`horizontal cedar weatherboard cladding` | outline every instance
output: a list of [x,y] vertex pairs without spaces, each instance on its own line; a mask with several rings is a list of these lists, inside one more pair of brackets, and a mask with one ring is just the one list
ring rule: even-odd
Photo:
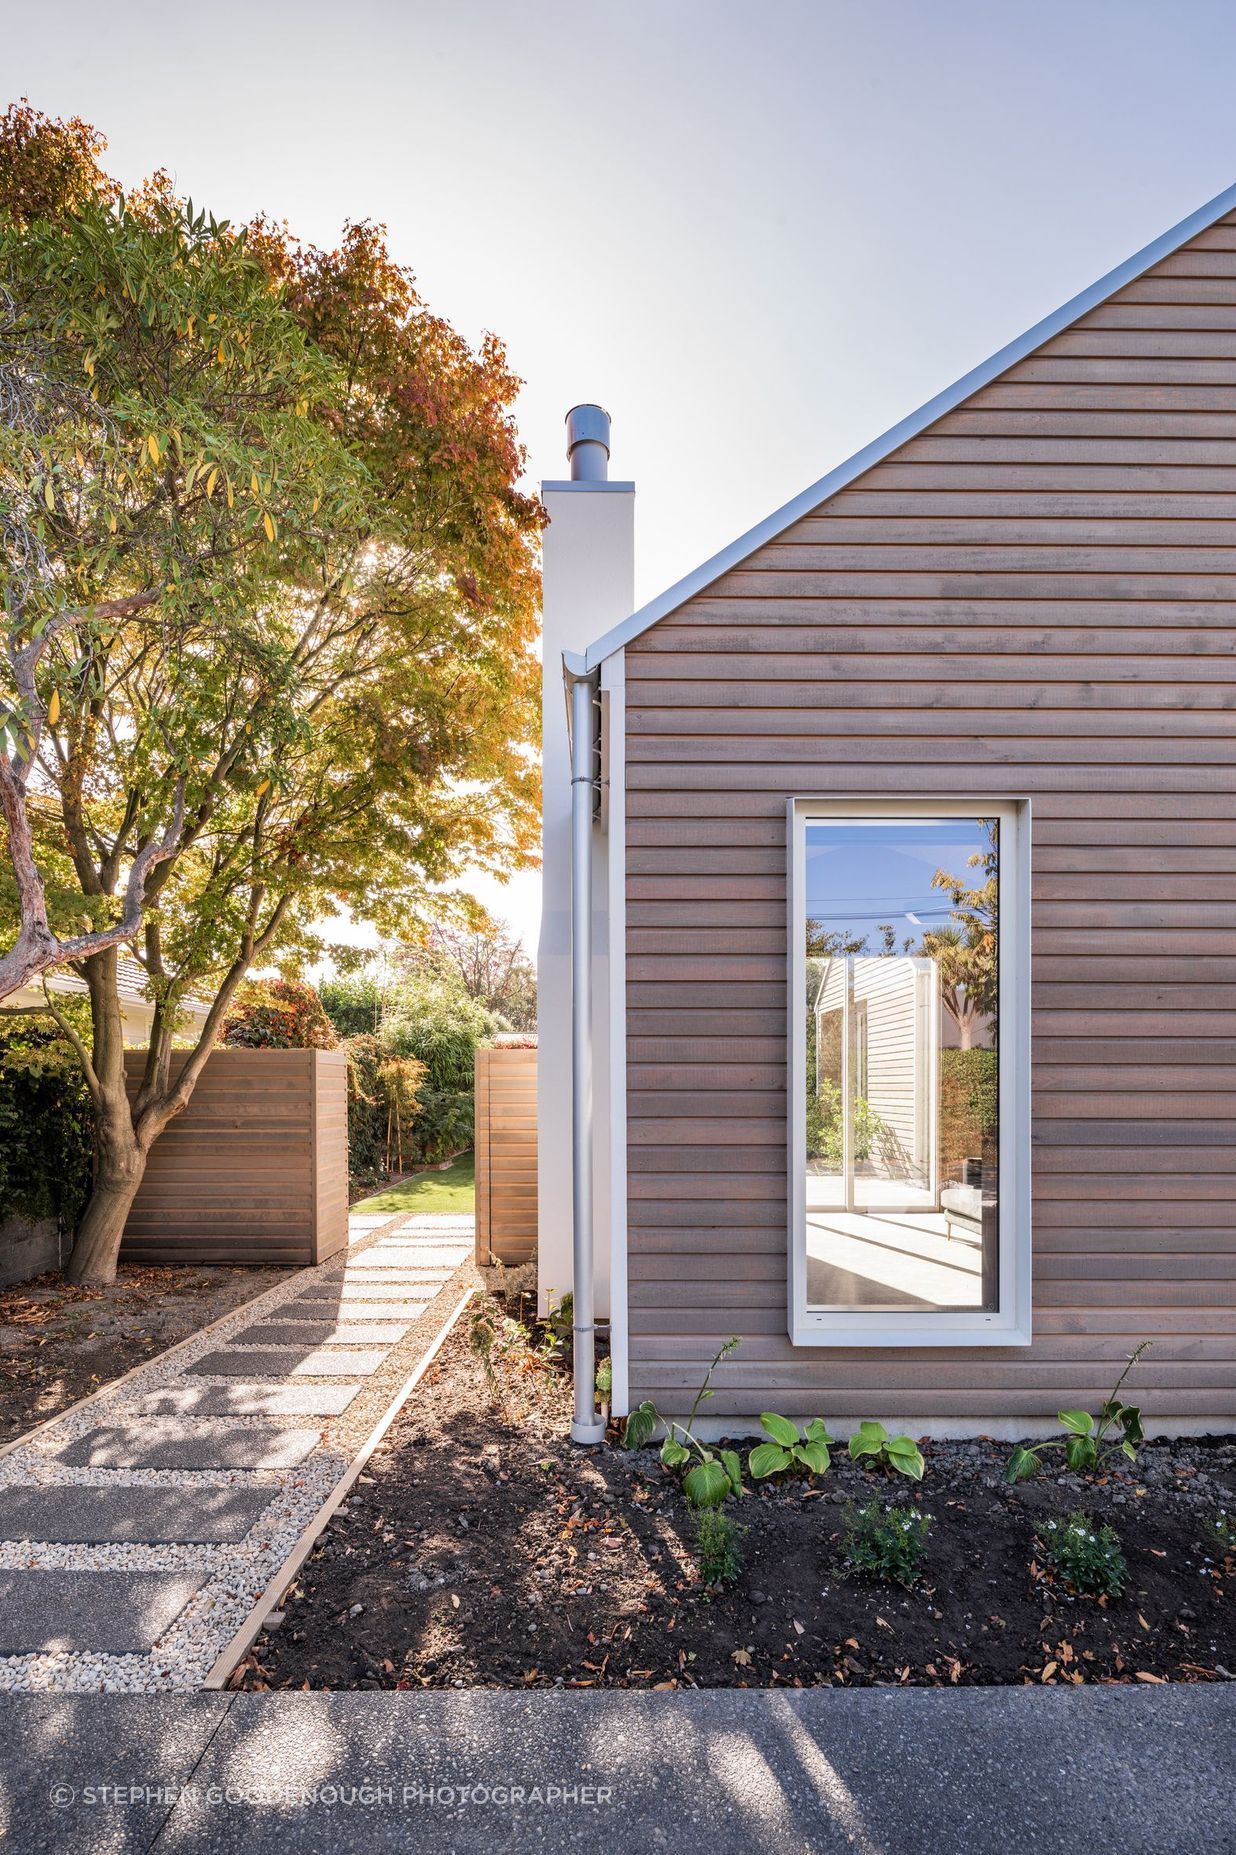
[[[315,1263],[346,1247],[348,1158],[346,1117],[347,1057],[342,1050],[255,1050],[224,1047],[213,1050],[185,1110],[171,1122],[152,1147],[141,1187],[129,1215],[121,1252],[124,1261],[147,1263]],[[137,1092],[146,1052],[126,1052],[126,1080],[131,1098]],[[173,1060],[173,1075],[184,1057]]]
[[[770,1403],[797,1415],[1040,1416],[1105,1395],[1124,1355],[1142,1337],[1157,1342],[1138,1371],[1141,1402],[1167,1415],[1230,1422],[1236,1410],[1236,566],[1236,216],[1195,238],[627,646],[627,950],[631,1395],[685,1408],[709,1356],[731,1331],[745,1342],[719,1372],[713,1414],[749,1418]],[[793,1349],[785,1335],[785,797],[850,791],[1032,798],[1033,968],[1034,1342],[1028,1349]]]

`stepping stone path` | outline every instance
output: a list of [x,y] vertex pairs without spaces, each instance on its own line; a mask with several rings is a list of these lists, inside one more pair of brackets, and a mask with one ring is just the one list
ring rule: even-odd
[[331,1493],[457,1304],[474,1239],[471,1219],[397,1216],[350,1218],[349,1249],[315,1268],[301,1270],[169,1353],[144,1365],[0,1454],[0,1691],[147,1691],[198,1688]]

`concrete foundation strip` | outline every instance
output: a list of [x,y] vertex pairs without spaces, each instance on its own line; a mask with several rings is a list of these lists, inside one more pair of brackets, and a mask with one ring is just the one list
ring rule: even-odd
[[216,1659],[203,1683],[204,1691],[223,1689],[258,1637],[270,1614],[276,1609],[299,1572],[324,1529],[351,1490],[371,1456],[454,1329],[467,1306],[478,1291],[476,1286],[469,1286],[394,1397],[388,1407],[256,1601],[243,1623]]

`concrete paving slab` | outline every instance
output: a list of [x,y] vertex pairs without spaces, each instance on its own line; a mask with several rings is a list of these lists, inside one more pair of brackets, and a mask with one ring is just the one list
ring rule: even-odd
[[200,1416],[251,1415],[337,1415],[347,1408],[359,1391],[361,1386],[307,1382],[284,1384],[265,1381],[237,1382],[221,1385],[191,1383],[166,1387],[134,1401],[133,1410],[142,1415],[196,1415]]
[[0,1655],[69,1651],[139,1653],[150,1649],[210,1575],[206,1570],[189,1573],[137,1572],[117,1570],[0,1570]]
[[[0,1696],[0,1841],[20,1855],[146,1855],[231,1701],[225,1695],[112,1695],[104,1696]],[[101,1798],[82,1795],[92,1783],[109,1783],[125,1794]]]
[[235,1343],[241,1345],[303,1345],[308,1346],[331,1345],[388,1346],[399,1341],[408,1330],[408,1322],[336,1320],[328,1319],[271,1322],[252,1326],[233,1336]]
[[418,1260],[433,1266],[456,1267],[467,1257],[470,1246],[465,1244],[455,1245],[428,1244],[417,1240],[384,1239],[379,1243],[351,1260],[351,1266],[358,1266],[371,1259],[387,1257],[399,1260]]
[[419,1273],[426,1278],[439,1279],[449,1275],[459,1264],[449,1259],[383,1256],[374,1252],[367,1252],[348,1260],[342,1279],[358,1279],[370,1273],[402,1274],[406,1279]]
[[[415,1300],[428,1299],[437,1293],[446,1278],[413,1273],[405,1282],[385,1282],[378,1277],[371,1280],[365,1276],[354,1276],[349,1283],[339,1276],[329,1276],[305,1289],[296,1300],[322,1300],[326,1297],[341,1300]],[[285,1306],[296,1306],[291,1300]]]
[[585,1694],[512,1692],[236,1695],[154,1848],[159,1855],[331,1855],[354,1847],[375,1855],[415,1848],[419,1855],[491,1855],[496,1846],[523,1855],[570,1855],[587,1846],[676,1855],[884,1855],[1076,1855],[1079,1846],[1134,1855],[1211,1855],[1232,1849],[1236,1806],[1236,1687],[1215,1685],[1162,1688],[737,1691]]
[[17,1487],[0,1490],[0,1539],[66,1543],[140,1542],[145,1543],[233,1543],[243,1539],[270,1503],[274,1490],[242,1488],[91,1487],[76,1485],[51,1485],[41,1488]]
[[241,1426],[214,1419],[146,1418],[136,1422],[99,1426],[57,1451],[52,1459],[66,1466],[101,1468],[182,1468],[187,1469],[242,1468],[260,1469],[295,1467],[311,1453],[320,1440],[320,1430],[257,1425]]
[[222,1351],[206,1355],[188,1369],[190,1373],[206,1376],[242,1376],[278,1378],[308,1376],[347,1378],[369,1376],[378,1369],[389,1348],[345,1349],[316,1348],[303,1350],[271,1351]]
[[392,1319],[409,1324],[419,1318],[430,1304],[431,1295],[420,1301],[365,1301],[361,1302],[311,1299],[307,1297],[300,1301],[288,1304],[287,1312],[295,1317],[301,1315],[310,1319],[329,1319],[337,1314],[340,1321],[366,1320],[383,1321]]

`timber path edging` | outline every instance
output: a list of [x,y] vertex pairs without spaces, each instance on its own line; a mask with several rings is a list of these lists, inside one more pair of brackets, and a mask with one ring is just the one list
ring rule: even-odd
[[473,1287],[471,1218],[398,1214],[354,1219],[348,1249],[287,1279],[20,1438],[0,1458],[0,1690],[67,1692],[191,1690],[226,1678],[228,1654],[238,1660],[408,1394]]

